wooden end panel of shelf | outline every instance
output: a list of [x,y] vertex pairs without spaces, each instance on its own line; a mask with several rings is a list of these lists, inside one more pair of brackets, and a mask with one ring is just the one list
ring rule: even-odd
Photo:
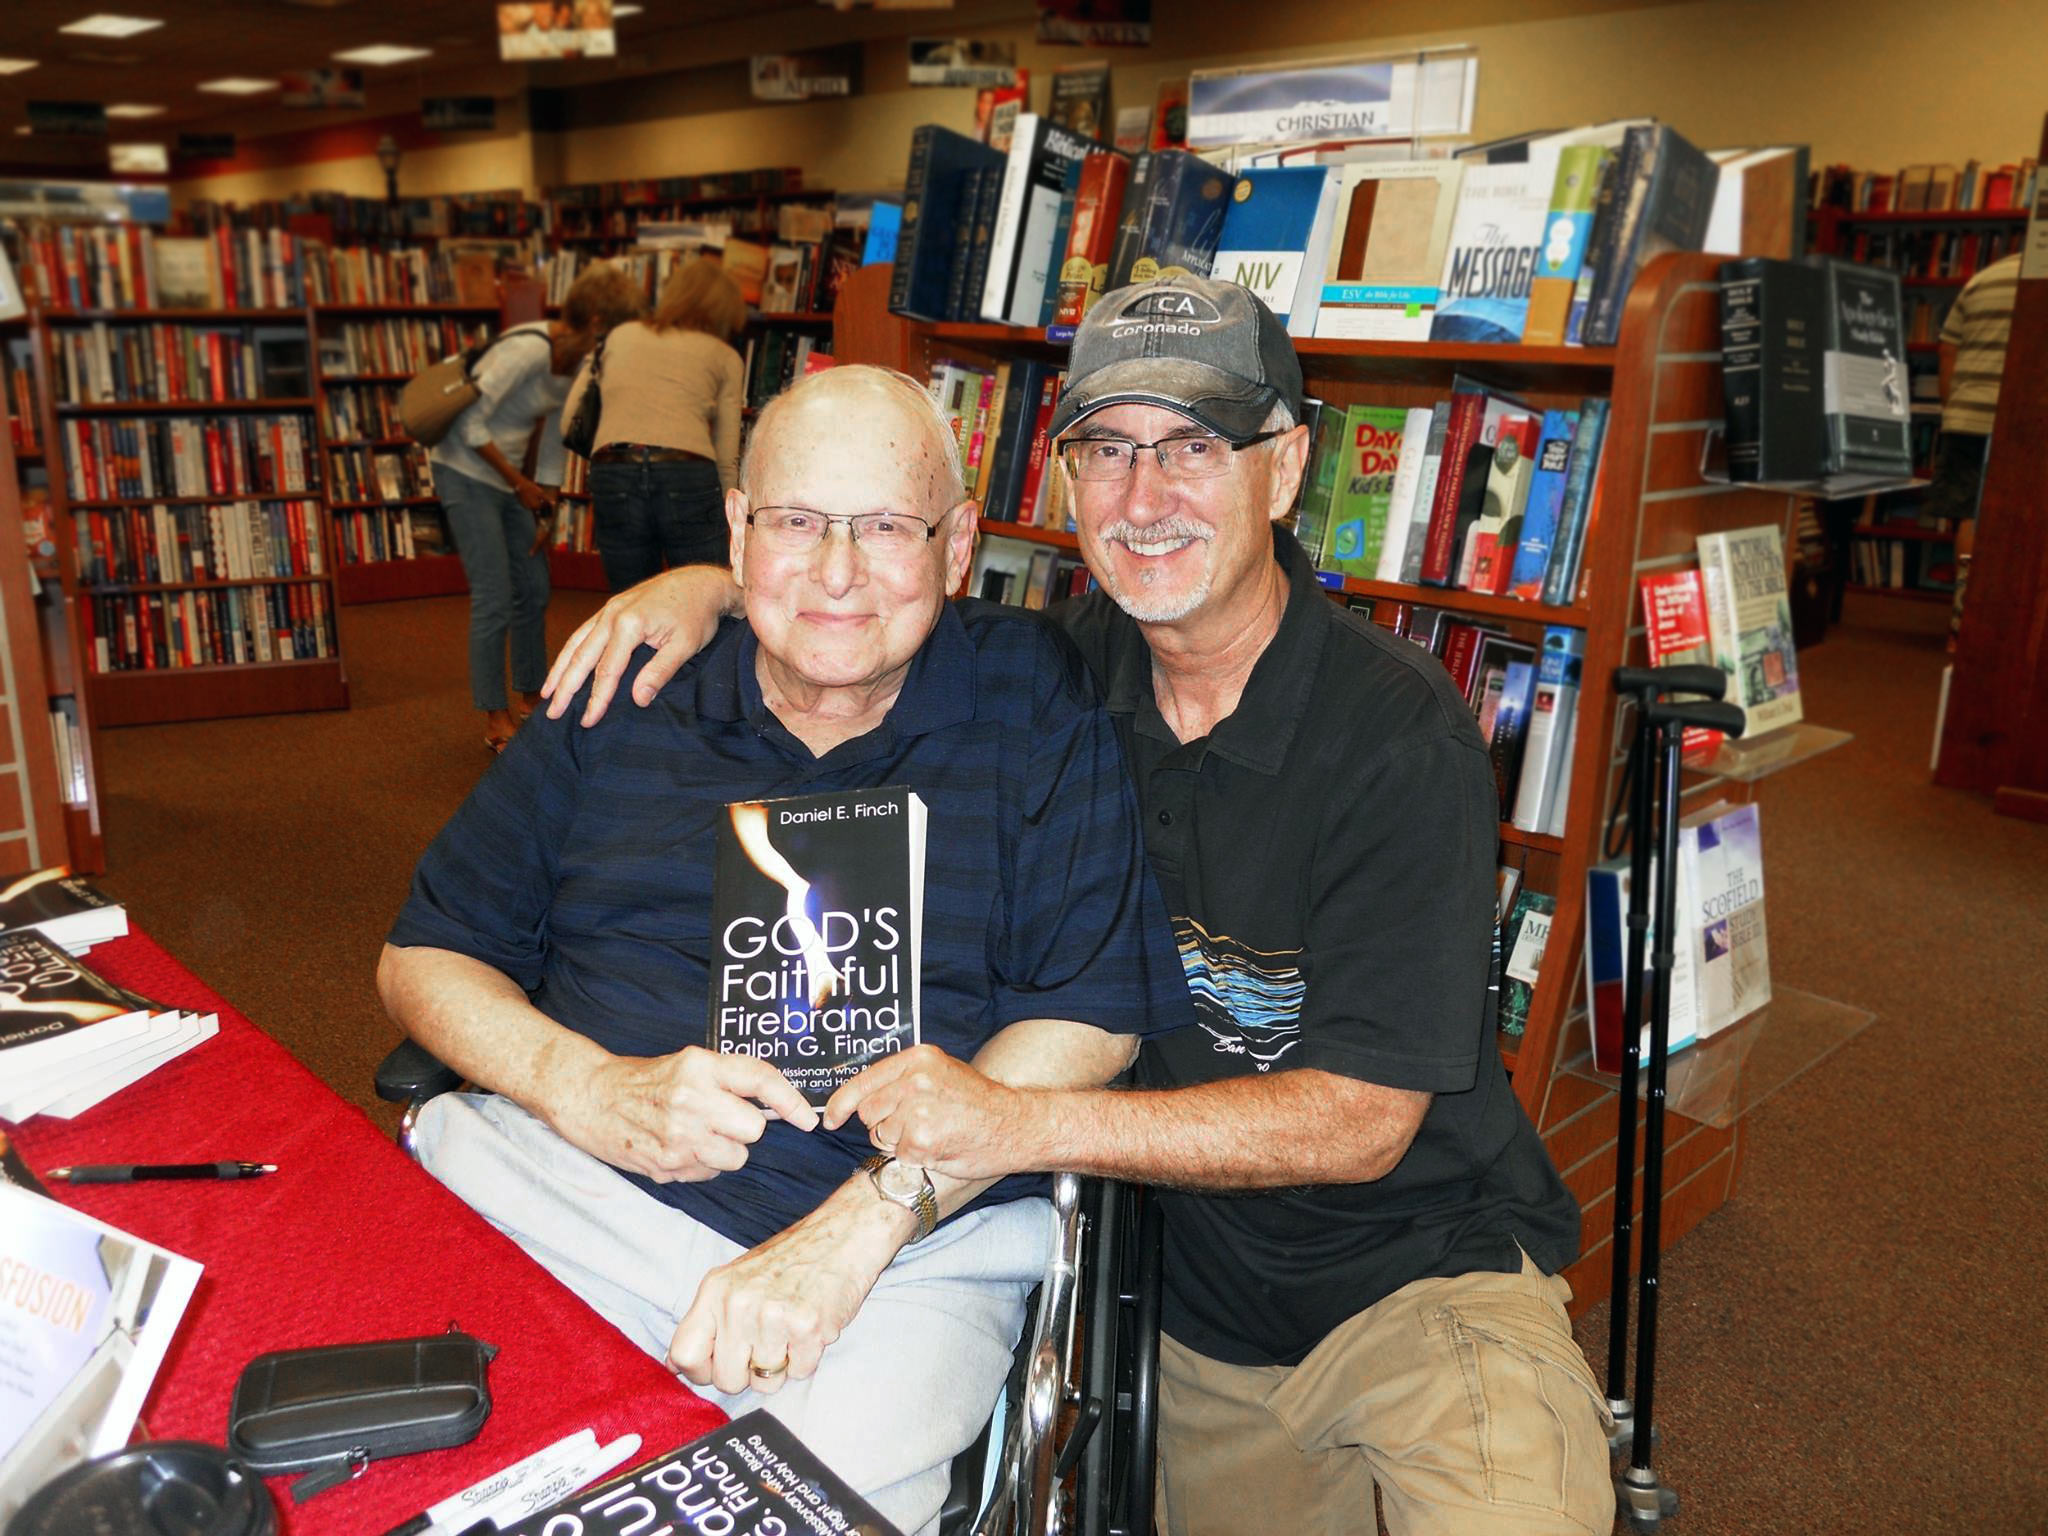
[[343,565],[336,573],[337,601],[345,606],[406,599],[465,594],[468,588],[459,557],[452,555],[429,555],[407,560],[389,560]]
[[550,576],[554,589],[609,592],[600,556],[593,552],[581,552],[553,548],[549,555]]
[[0,436],[0,548],[7,553],[0,566],[0,680],[5,699],[0,701],[0,873],[15,874],[70,860],[54,741],[49,723],[41,621],[30,589],[26,539],[20,508],[17,474],[11,444]]
[[[1683,1163],[1675,1146],[1667,1155],[1660,1221],[1660,1250],[1667,1252],[1703,1220],[1724,1205],[1732,1194],[1739,1158],[1740,1126],[1726,1130],[1697,1129],[1686,1139]],[[1608,1181],[1602,1194],[1582,1204],[1581,1256],[1562,1272],[1572,1291],[1570,1312],[1575,1318],[1609,1295],[1612,1278],[1613,1189],[1610,1151]],[[1642,1227],[1638,1221],[1632,1236],[1631,1269],[1640,1264]],[[1641,1211],[1640,1175],[1637,1177],[1634,1210]]]
[[923,378],[922,343],[913,324],[889,313],[888,304],[893,268],[889,263],[874,263],[859,268],[842,283],[834,311],[833,349],[835,362],[877,365]]
[[148,670],[93,675],[87,685],[96,722],[103,727],[166,723],[235,716],[347,709],[350,691],[341,661],[331,658],[306,661]]

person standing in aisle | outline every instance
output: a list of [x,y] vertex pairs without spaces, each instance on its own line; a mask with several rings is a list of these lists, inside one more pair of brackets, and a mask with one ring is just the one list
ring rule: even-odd
[[[551,533],[564,462],[558,416],[576,370],[608,331],[639,313],[640,296],[623,272],[607,264],[579,276],[556,319],[514,326],[486,350],[473,375],[480,393],[429,454],[435,484],[470,590],[469,663],[473,703],[486,714],[485,747],[501,752],[526,713],[536,706],[547,665],[545,619],[550,586],[545,550]],[[505,687],[508,641],[513,686],[522,706],[515,717]],[[521,467],[536,429],[539,435],[532,479]]]
[[[1492,771],[1470,709],[1434,659],[1326,599],[1310,561],[1284,527],[1308,459],[1300,364],[1283,325],[1246,288],[1182,276],[1106,294],[1079,326],[1051,430],[1086,561],[1102,589],[1051,610],[1100,685],[1137,787],[1150,864],[1171,910],[1198,1023],[1144,1041],[1132,1089],[1019,1093],[926,1046],[866,1069],[826,1105],[826,1127],[860,1121],[902,1161],[964,1178],[1022,1169],[1093,1173],[1156,1185],[1165,1215],[1160,1405],[1161,1527],[1170,1536],[1371,1530],[1376,1483],[1394,1536],[1589,1536],[1613,1527],[1605,1399],[1573,1337],[1562,1270],[1578,1253],[1581,1213],[1511,1089],[1498,1048],[1491,961],[1499,809]],[[586,726],[602,715],[640,642],[656,644],[631,685],[644,708],[744,594],[704,573],[676,571],[610,601],[562,651],[546,690],[558,715],[587,675]]]
[[1957,566],[1954,623],[1959,625],[1974,539],[1975,520],[1997,407],[2021,260],[2017,252],[1987,266],[1970,279],[1949,310],[1939,340],[1939,378],[1942,407],[1942,432],[1933,479],[1923,504],[1930,515],[1955,520]]
[[677,268],[667,279],[652,319],[621,324],[578,375],[562,413],[565,422],[573,419],[594,372],[601,392],[601,411],[589,479],[595,540],[610,589],[620,592],[669,566],[727,563],[729,538],[723,496],[736,486],[743,398],[743,362],[732,344],[746,324],[747,310],[739,289],[716,262],[700,258]]

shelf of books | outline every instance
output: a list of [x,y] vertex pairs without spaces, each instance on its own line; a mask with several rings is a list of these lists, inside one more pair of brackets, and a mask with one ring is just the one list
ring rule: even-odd
[[347,688],[334,616],[333,535],[322,496],[310,376],[312,347],[307,310],[264,301],[282,294],[243,291],[235,308],[156,302],[162,293],[151,265],[110,266],[108,256],[122,253],[153,262],[171,242],[125,239],[116,231],[84,270],[103,300],[92,308],[39,305],[31,313],[32,348],[41,379],[58,572],[69,609],[67,632],[85,686],[80,737],[89,742],[91,725],[113,726],[276,711],[347,707]]
[[[1783,559],[1798,497],[1701,478],[1703,437],[1722,423],[1718,257],[1674,253],[1651,260],[1625,296],[1611,347],[1550,347],[1505,343],[1298,339],[1308,392],[1321,403],[1309,488],[1303,540],[1322,549],[1328,595],[1442,657],[1482,718],[1500,770],[1503,946],[1509,966],[1500,1045],[1520,1097],[1586,1212],[1583,1256],[1569,1276],[1583,1302],[1605,1294],[1615,1168],[1616,1102],[1613,1088],[1561,1069],[1589,1048],[1583,996],[1589,870],[1604,861],[1602,839],[1627,740],[1606,680],[1616,666],[1648,660],[1637,606],[1642,579],[1693,565],[1703,535],[1764,528]],[[885,364],[931,380],[942,405],[960,421],[970,478],[984,499],[983,546],[971,584],[978,594],[1034,605],[1089,586],[1037,425],[1057,391],[1065,344],[1041,327],[922,322],[889,313],[890,271],[871,266],[846,285],[836,334],[839,359]],[[1457,461],[1474,519],[1459,530],[1470,568],[1453,571],[1427,538],[1350,522],[1346,491],[1373,480],[1386,493],[1408,434],[1434,447],[1456,430],[1465,449],[1437,454],[1439,483]],[[1728,1198],[1740,1154],[1741,1122],[1677,1119],[1669,1135],[1664,1228],[1672,1241]],[[1549,477],[1553,524],[1536,546],[1484,526],[1485,487],[1500,476]],[[1754,778],[1733,759],[1700,758],[1687,771],[1687,807],[1748,804]],[[1548,928],[1539,970],[1515,941]]]
[[[382,300],[319,305],[312,311],[318,339],[318,418],[328,497],[338,545],[337,591],[340,603],[351,604],[463,593],[466,583],[436,498],[426,449],[405,435],[397,414],[398,394],[413,374],[498,328],[499,307],[471,302],[405,302]],[[365,285],[375,292],[390,288],[389,282]]]

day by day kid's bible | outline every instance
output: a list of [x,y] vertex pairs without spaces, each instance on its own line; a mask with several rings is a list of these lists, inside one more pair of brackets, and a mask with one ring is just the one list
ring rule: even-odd
[[815,1106],[874,1059],[918,1045],[926,807],[907,787],[888,787],[731,804],[720,826],[715,871],[709,1040],[714,1050],[753,1055],[774,1065]]

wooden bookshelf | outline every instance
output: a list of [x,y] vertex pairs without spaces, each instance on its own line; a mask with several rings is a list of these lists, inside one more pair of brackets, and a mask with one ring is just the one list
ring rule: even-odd
[[[56,351],[60,335],[83,324],[110,322],[226,327],[293,322],[304,331],[308,371],[318,355],[308,309],[265,308],[111,310],[31,309],[31,323],[44,420],[64,622],[45,626],[51,645],[61,645],[72,677],[84,684],[77,697],[88,765],[95,728],[292,711],[347,708],[349,691],[340,645],[335,569],[340,550],[315,469],[310,489],[176,495],[73,498],[60,428],[67,422],[174,416],[213,418],[258,414],[302,416],[302,444],[311,464],[321,468],[314,396],[76,404],[56,402]],[[78,556],[79,516],[135,509],[294,502],[310,508],[320,548],[320,570],[291,576],[161,582],[87,581]],[[247,594],[248,603],[271,587],[309,593],[307,619],[326,628],[326,657],[96,670],[92,634],[94,599],[142,597],[174,601],[181,595]],[[94,784],[85,816],[73,816],[75,866],[104,868]]]
[[[1570,605],[1547,606],[1434,587],[1347,580],[1342,591],[1451,609],[1535,638],[1550,623],[1585,629],[1586,654],[1565,832],[1554,838],[1500,826],[1500,861],[1518,866],[1528,887],[1552,893],[1556,905],[1543,974],[1522,1037],[1499,1041],[1515,1090],[1585,1212],[1581,1258],[1566,1272],[1581,1309],[1607,1294],[1618,1113],[1615,1091],[1561,1070],[1585,1049],[1583,1017],[1573,1009],[1582,987],[1586,870],[1602,857],[1601,840],[1625,758],[1626,733],[1607,680],[1616,666],[1646,662],[1636,611],[1638,575],[1692,558],[1698,533],[1775,525],[1791,545],[1797,498],[1787,493],[1703,481],[1703,438],[1722,418],[1717,256],[1669,254],[1649,264],[1630,294],[1617,347],[1595,349],[1302,340],[1297,343],[1309,392],[1340,408],[1357,403],[1412,407],[1439,400],[1459,373],[1515,391],[1534,409],[1574,407],[1584,395],[1605,395],[1611,408],[1578,594]],[[940,358],[990,364],[1018,358],[1059,359],[1066,349],[1039,331],[989,325],[925,325],[888,315],[889,269],[869,266],[848,281],[838,303],[835,355],[843,362],[874,363],[924,378]],[[1677,1115],[1667,1133],[1664,1240],[1672,1243],[1728,1198],[1740,1160],[1744,1121],[1714,1124]],[[1020,525],[985,516],[983,534],[1074,549],[1072,534]],[[1740,803],[1751,797],[1748,783],[1697,769],[1687,777],[1688,804],[1709,791]]]

